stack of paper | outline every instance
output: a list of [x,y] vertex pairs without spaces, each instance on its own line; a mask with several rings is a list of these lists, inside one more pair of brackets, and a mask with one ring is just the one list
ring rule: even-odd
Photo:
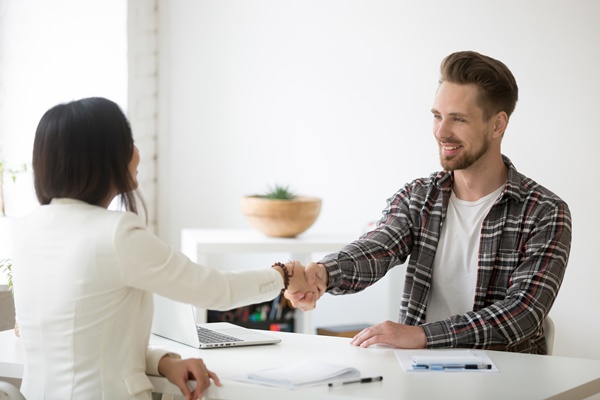
[[294,364],[278,368],[265,369],[249,373],[246,381],[272,386],[291,388],[308,387],[356,378],[360,377],[361,374],[359,370],[353,367],[334,364],[313,360],[305,360]]

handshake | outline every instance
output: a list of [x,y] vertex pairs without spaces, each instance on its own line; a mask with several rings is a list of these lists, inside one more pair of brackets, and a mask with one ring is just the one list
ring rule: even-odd
[[[328,273],[323,265],[315,263],[309,263],[305,268],[299,261],[288,261],[285,265],[288,272],[289,280],[288,286],[283,295],[291,302],[293,307],[301,309],[303,311],[308,311],[315,308],[317,300],[324,294],[327,289],[328,281]],[[283,268],[275,266],[275,268],[283,274]]]
[[[323,264],[309,263],[305,268],[298,261],[291,261],[285,264],[289,278],[289,283],[284,295],[291,303],[293,307],[306,311],[316,308],[316,303],[328,288],[329,278],[327,271]],[[427,339],[425,332],[421,326],[410,326],[388,320],[360,331],[350,342],[351,345],[358,346],[365,348],[377,344],[387,345],[398,348],[412,349],[427,348]],[[274,267],[284,275],[283,267]]]

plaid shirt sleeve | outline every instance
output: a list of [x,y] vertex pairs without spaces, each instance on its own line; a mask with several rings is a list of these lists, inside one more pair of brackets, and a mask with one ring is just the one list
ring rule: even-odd
[[329,255],[319,262],[325,266],[329,275],[329,293],[336,295],[355,293],[361,291],[375,283],[385,275],[389,269],[405,262],[411,251],[413,240],[412,227],[413,225],[407,212],[410,201],[410,188],[408,185],[388,200],[388,206],[384,212],[384,217],[380,220],[376,229],[365,234],[357,240],[347,245],[338,252]]

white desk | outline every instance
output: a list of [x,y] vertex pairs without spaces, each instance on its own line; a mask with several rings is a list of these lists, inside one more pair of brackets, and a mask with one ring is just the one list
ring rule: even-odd
[[[185,357],[202,357],[210,369],[216,372],[224,383],[222,387],[211,386],[205,394],[208,399],[251,399],[280,400],[311,399],[356,400],[381,399],[408,400],[421,399],[504,400],[559,399],[572,400],[583,399],[600,392],[600,360],[518,354],[491,351],[487,352],[499,369],[500,373],[482,373],[450,372],[426,373],[403,372],[395,357],[393,349],[380,347],[364,349],[350,346],[346,338],[276,332],[271,332],[283,340],[277,345],[199,350],[161,338],[152,336],[151,344],[180,353]],[[315,359],[358,367],[363,373],[384,376],[383,382],[349,385],[331,388],[326,386],[294,390],[280,389],[240,382],[230,379],[258,369],[288,365],[304,359]],[[20,341],[12,330],[0,332],[0,376],[21,378],[23,369],[23,359]],[[151,377],[156,391],[171,394],[179,394],[178,389],[161,377]]]
[[[327,253],[339,250],[345,245],[358,238],[358,235],[330,235],[304,234],[294,238],[272,238],[254,230],[202,229],[183,229],[181,235],[181,251],[193,261],[204,265],[211,266],[208,257],[212,254],[271,253],[288,253],[291,259],[300,261],[304,265],[311,261],[319,261],[313,258],[315,253]],[[310,320],[311,312],[296,313],[297,332],[308,333],[314,333]],[[206,310],[197,310],[197,323],[206,322]]]

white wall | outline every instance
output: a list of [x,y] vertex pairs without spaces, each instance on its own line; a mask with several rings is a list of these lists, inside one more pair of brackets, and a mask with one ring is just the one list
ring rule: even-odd
[[[503,149],[519,170],[561,196],[570,205],[574,222],[572,256],[560,295],[551,313],[557,326],[555,354],[600,358],[600,346],[595,345],[600,329],[600,320],[594,316],[600,304],[596,283],[600,278],[595,248],[600,217],[595,211],[598,192],[593,173],[596,169],[596,153],[600,145],[596,119],[600,105],[600,26],[595,19],[600,13],[600,2],[593,0],[506,0],[502,2],[456,1],[311,0],[299,1],[260,0],[160,1],[160,61],[159,234],[176,246],[183,227],[249,228],[239,209],[239,197],[258,192],[274,182],[289,184],[302,193],[323,197],[323,212],[311,232],[359,232],[368,221],[378,218],[386,200],[405,182],[438,170],[437,149],[432,135],[430,109],[437,83],[439,63],[444,56],[456,50],[472,49],[504,61],[514,73],[520,87],[520,100],[505,137]],[[400,276],[383,279],[358,302],[345,303],[340,299],[328,299],[333,315],[361,318],[396,318]]]
[[[121,0],[89,0],[85,2],[77,0],[0,0],[0,159],[8,168],[15,169],[24,164],[29,164],[28,172],[17,176],[14,183],[6,173],[4,187],[7,218],[0,217],[0,259],[10,256],[12,250],[11,239],[12,220],[27,213],[38,206],[33,187],[31,171],[31,155],[36,127],[44,112],[59,103],[90,96],[102,96],[112,99],[125,109],[127,105],[127,73],[126,6]],[[6,281],[4,274],[0,272],[0,284]]]
[[[92,0],[85,2],[74,0],[0,0],[0,141],[2,157],[12,166],[30,161],[33,139],[38,122],[45,111],[58,103],[90,96],[106,96],[125,107],[127,99],[127,74],[126,9],[119,0],[102,1]],[[109,20],[112,28],[105,29]]]

